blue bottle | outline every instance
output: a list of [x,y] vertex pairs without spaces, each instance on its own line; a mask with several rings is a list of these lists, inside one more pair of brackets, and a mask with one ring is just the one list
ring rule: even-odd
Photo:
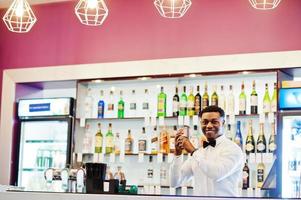
[[100,93],[100,100],[98,102],[98,116],[97,114],[98,118],[104,118],[104,112],[105,102],[101,99],[103,99],[103,90],[101,90]]
[[241,125],[241,122],[239,121],[237,121],[236,135],[235,136],[234,141],[243,151],[243,141],[242,137],[241,128],[240,129]]

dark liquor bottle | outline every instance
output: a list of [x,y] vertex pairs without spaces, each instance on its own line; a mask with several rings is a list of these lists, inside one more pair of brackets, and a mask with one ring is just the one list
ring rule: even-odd
[[257,141],[257,153],[265,153],[267,152],[266,143],[266,139],[264,133],[264,124],[262,123],[260,123],[260,130]]
[[178,87],[176,87],[175,90],[175,95],[173,97],[173,116],[175,117],[179,116],[179,101],[180,101],[178,93]]
[[255,142],[253,134],[252,125],[252,120],[249,121],[248,132],[246,140],[246,145],[245,150],[247,155],[249,155],[251,153],[255,153]]
[[249,188],[250,180],[250,171],[248,165],[248,161],[247,159],[243,168],[243,189],[247,189]]
[[201,110],[201,106],[202,98],[200,94],[200,88],[198,84],[197,89],[197,94],[195,96],[194,103],[195,111],[195,115],[199,115]]
[[255,81],[253,81],[252,86],[252,90],[250,99],[251,109],[251,114],[257,114],[258,112],[258,94],[257,96]]

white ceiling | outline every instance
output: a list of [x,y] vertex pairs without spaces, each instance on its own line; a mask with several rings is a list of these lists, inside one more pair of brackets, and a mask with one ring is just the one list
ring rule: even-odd
[[[30,5],[39,4],[52,3],[56,2],[69,1],[67,0],[27,0],[27,1]],[[12,0],[0,0],[0,8],[5,8],[9,7],[9,5],[14,1]]]

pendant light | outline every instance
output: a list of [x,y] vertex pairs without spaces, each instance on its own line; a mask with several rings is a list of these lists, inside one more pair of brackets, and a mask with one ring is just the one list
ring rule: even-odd
[[276,8],[281,1],[282,0],[249,0],[249,1],[251,4],[253,8],[263,10],[268,10]]
[[37,19],[36,18],[31,8],[26,0],[14,0],[12,4],[4,15],[3,20],[9,30],[13,32],[20,33],[25,33],[29,31],[35,23]]
[[155,6],[159,12],[161,16],[165,17],[166,18],[179,18],[183,17],[187,10],[188,10],[192,3],[191,0],[155,0],[154,3]]
[[108,15],[108,9],[104,1],[102,0],[80,0],[76,6],[75,8],[75,12],[78,18],[82,24],[90,26],[97,26],[102,25],[102,24]]

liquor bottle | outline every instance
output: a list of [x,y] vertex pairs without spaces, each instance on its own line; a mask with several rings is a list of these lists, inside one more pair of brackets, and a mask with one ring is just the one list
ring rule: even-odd
[[103,136],[101,130],[101,123],[98,123],[98,130],[95,136],[95,153],[102,153],[103,141]]
[[123,93],[124,92],[120,91],[120,100],[118,102],[118,118],[120,119],[124,118],[124,105],[125,105],[122,95],[123,97]]
[[92,93],[92,92],[91,88],[88,88],[86,92],[86,95],[84,101],[84,118],[92,118],[93,116],[92,117],[93,113],[93,108],[94,100],[91,93]]
[[114,141],[115,141],[114,144],[114,150],[116,155],[119,155],[121,150],[120,146],[121,148],[120,134],[118,133],[116,133]]
[[[112,89],[110,92],[110,99],[108,103],[108,111],[110,112],[114,112],[114,93]],[[112,117],[111,115],[110,117]]]
[[108,166],[107,165],[106,170],[105,180],[110,180],[114,179],[114,177],[112,172],[110,166]]
[[273,122],[271,125],[271,133],[269,139],[268,148],[269,146],[269,153],[271,153],[275,154],[276,152],[277,147],[276,142],[276,136],[275,129],[275,125]]
[[149,108],[150,110],[149,103],[149,94],[148,89],[145,89],[144,92],[144,98],[142,104],[142,110],[144,113],[149,115]]
[[190,89],[190,93],[187,100],[187,115],[189,116],[193,116],[194,114],[194,104],[195,98],[193,94],[193,88],[191,85]]
[[132,117],[136,117],[137,103],[136,104],[137,99],[136,98],[136,94],[135,90],[132,90],[131,95],[130,102],[129,106],[130,104],[130,116]]
[[247,159],[243,168],[243,173],[242,178],[243,176],[243,182],[242,180],[243,184],[243,189],[248,189],[250,185],[250,171],[248,165],[248,161]]
[[268,85],[266,82],[265,87],[265,92],[263,100],[263,112],[265,113],[269,113],[270,111],[270,106],[271,108],[270,103],[271,103],[268,89]]
[[85,127],[85,135],[83,141],[83,148],[82,152],[85,153],[92,153],[93,151],[93,140],[92,136],[93,137],[90,131],[90,124],[87,123]]
[[257,153],[265,153],[267,152],[266,143],[266,139],[264,133],[264,124],[262,123],[260,123],[260,130],[257,141],[256,146],[257,144]]
[[226,135],[227,138],[232,141],[233,140],[233,136],[231,126],[231,124],[227,124],[227,128]]
[[261,161],[259,164],[258,162],[257,169],[257,188],[262,188],[264,182],[265,170],[265,166],[263,162],[262,163],[262,158],[261,157]]
[[98,118],[104,118],[104,111],[105,103],[103,99],[104,94],[102,89],[101,91],[100,89],[100,98],[98,102]]
[[197,94],[195,96],[194,106],[195,110],[195,115],[198,115],[198,117],[201,111],[201,106],[202,98],[200,94],[200,87],[201,86],[197,85]]
[[178,91],[178,87],[176,87],[175,90],[175,95],[173,97],[173,116],[175,117],[179,116],[179,98]]
[[147,149],[147,138],[145,130],[145,127],[142,127],[142,132],[138,140],[138,149],[139,153],[146,153]]
[[129,128],[128,133],[128,135],[126,139],[125,140],[125,153],[130,154],[133,152],[133,139],[131,135],[131,131]]
[[211,105],[216,106],[218,106],[218,96],[216,92],[216,85],[214,85],[213,90],[213,92],[211,96]]
[[233,88],[231,84],[229,87],[228,101],[227,99],[228,104],[227,106],[228,110],[227,111],[229,115],[234,115],[235,113],[235,100],[233,92]]
[[187,101],[186,88],[187,87],[183,86],[183,91],[180,98],[180,108],[179,115],[181,116],[185,116],[187,113]]
[[174,126],[172,131],[171,131],[169,135],[170,135],[169,145],[170,151],[170,153],[174,153],[175,151],[175,138],[177,131],[177,126]]
[[271,112],[275,112],[273,113],[277,112],[277,83],[274,83],[274,87],[271,103]]
[[209,102],[208,87],[207,82],[205,82],[204,88],[204,92],[202,100],[202,109],[203,109],[209,106]]
[[218,106],[224,110],[226,113],[226,99],[224,91],[224,87],[225,86],[221,85],[221,90],[218,100]]
[[113,141],[114,137],[112,131],[112,125],[113,124],[109,123],[108,131],[106,135],[106,154],[108,154],[113,153],[114,143]]
[[190,135],[190,141],[194,147],[195,148],[199,148],[200,146],[199,139],[200,141],[200,135],[198,130],[198,126],[196,125],[194,125],[193,133]]
[[169,149],[169,136],[168,132],[165,127],[164,127],[161,132],[160,135],[160,152],[164,154],[166,154],[170,152]]
[[117,167],[117,173],[116,171],[114,175],[114,179],[120,180],[119,181],[121,185],[125,180],[125,175],[123,171],[122,172],[122,167],[120,166]]
[[149,161],[147,171],[147,185],[151,186],[152,185],[154,184],[154,172],[153,161],[153,157],[151,154],[149,157]]
[[159,149],[159,142],[157,130],[157,127],[154,127],[153,134],[153,136],[151,140],[151,154],[157,154]]
[[241,125],[241,122],[239,121],[237,121],[237,125],[236,134],[234,140],[235,143],[242,149],[243,149],[243,141],[242,137],[241,128],[240,129]]
[[160,170],[160,186],[169,186],[169,178],[168,173],[169,175],[168,171],[169,173],[168,167],[166,165],[166,160],[165,162],[166,158],[164,154],[162,158],[163,162],[161,163]]
[[255,81],[253,80],[252,86],[252,90],[250,99],[251,109],[251,114],[257,114],[258,112],[258,94],[257,96]]
[[248,131],[247,137],[246,139],[246,143],[245,150],[247,155],[249,155],[251,153],[255,153],[255,142],[253,134],[252,125],[252,120],[249,120]]
[[246,95],[244,91],[244,82],[242,82],[241,88],[241,92],[239,98],[239,114],[241,115],[245,115],[246,113]]
[[161,90],[158,96],[157,112],[157,116],[159,117],[164,116],[162,117],[166,117],[166,99],[167,97],[165,93],[164,94],[164,89],[161,85]]

